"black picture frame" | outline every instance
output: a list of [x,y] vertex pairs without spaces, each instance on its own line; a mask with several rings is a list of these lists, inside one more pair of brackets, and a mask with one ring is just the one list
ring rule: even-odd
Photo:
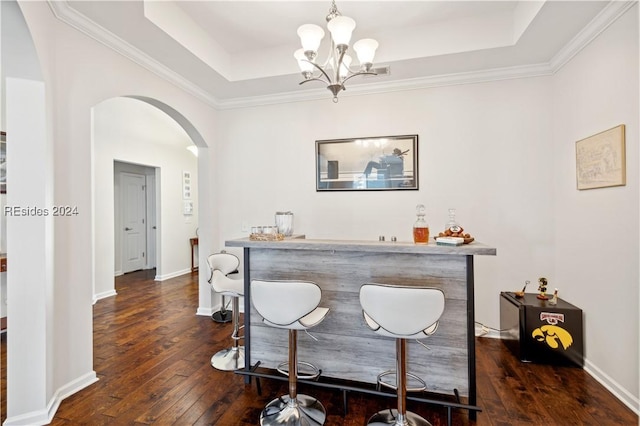
[[418,134],[409,135],[382,136],[326,140],[317,140],[315,145],[316,151],[316,191],[320,192],[331,191],[375,191],[398,190],[419,190],[418,167]]

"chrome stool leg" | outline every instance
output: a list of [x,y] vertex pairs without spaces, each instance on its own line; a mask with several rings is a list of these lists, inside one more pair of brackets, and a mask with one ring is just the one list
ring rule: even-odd
[[407,411],[406,406],[407,379],[406,372],[406,339],[396,338],[396,358],[397,372],[396,376],[397,386],[397,409],[388,409],[380,411],[372,416],[367,423],[368,426],[380,426],[384,425],[405,426],[431,426],[431,423],[422,417],[412,412]]
[[221,308],[220,310],[213,313],[211,317],[214,322],[221,323],[226,323],[232,321],[232,317],[227,309],[228,303],[229,302],[225,303],[225,297],[223,294],[221,297],[222,299]]
[[281,425],[292,426],[310,426],[323,425],[326,419],[326,411],[322,404],[316,399],[310,396],[297,393],[297,372],[298,368],[297,357],[297,330],[291,328],[289,331],[289,372],[289,394],[275,399],[265,406],[260,417],[260,426],[267,426]]
[[245,354],[244,347],[239,345],[239,341],[242,337],[239,336],[240,323],[239,318],[239,297],[233,297],[232,310],[233,334],[232,332],[233,347],[224,349],[213,355],[211,359],[211,365],[218,370],[228,371],[232,371],[244,368],[245,364]]

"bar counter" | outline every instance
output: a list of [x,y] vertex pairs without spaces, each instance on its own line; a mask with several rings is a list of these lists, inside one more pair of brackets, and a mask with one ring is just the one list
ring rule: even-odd
[[327,318],[320,324],[308,331],[319,340],[314,341],[303,333],[299,334],[298,350],[299,360],[311,362],[322,369],[323,376],[365,383],[375,383],[377,375],[383,371],[395,368],[395,341],[378,336],[365,325],[359,301],[359,289],[365,283],[377,283],[441,288],[445,294],[445,308],[437,333],[423,341],[430,350],[411,340],[408,346],[408,371],[421,377],[427,384],[427,391],[451,395],[456,392],[467,399],[469,405],[476,405],[474,318],[474,282],[473,259],[475,255],[496,255],[496,249],[475,241],[470,244],[455,247],[437,246],[432,239],[428,245],[417,245],[410,242],[395,242],[328,240],[292,238],[281,241],[255,241],[244,238],[225,242],[227,247],[243,247],[245,288],[244,306],[246,369],[260,360],[262,367],[273,368],[287,359],[288,333],[263,325],[260,317],[251,306],[249,284],[252,279],[313,281],[322,288],[321,306],[331,308]]

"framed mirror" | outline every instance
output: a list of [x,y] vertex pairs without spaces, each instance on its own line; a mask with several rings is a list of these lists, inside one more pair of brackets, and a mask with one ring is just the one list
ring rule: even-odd
[[418,135],[403,135],[401,136],[369,137],[348,139],[324,140],[316,140],[316,191],[369,191],[392,190],[418,190]]

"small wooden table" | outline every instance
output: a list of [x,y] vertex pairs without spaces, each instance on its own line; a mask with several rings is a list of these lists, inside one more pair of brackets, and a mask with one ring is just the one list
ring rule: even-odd
[[190,238],[191,252],[191,272],[194,272],[198,270],[198,266],[194,264],[194,256],[195,246],[198,246],[198,237],[193,237],[195,238]]

